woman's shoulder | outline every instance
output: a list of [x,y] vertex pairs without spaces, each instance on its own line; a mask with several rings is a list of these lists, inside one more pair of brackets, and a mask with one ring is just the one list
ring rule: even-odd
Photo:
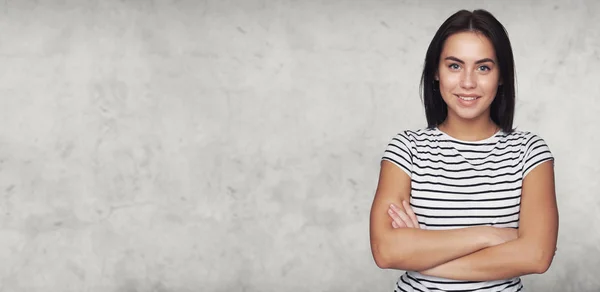
[[523,141],[524,144],[528,144],[534,141],[538,141],[539,140],[543,141],[543,139],[541,136],[534,132],[520,129],[515,129],[509,133],[506,133],[505,136],[508,140],[515,140],[517,139]]
[[537,154],[547,153],[551,156],[550,148],[545,139],[536,133],[526,130],[516,129],[509,133],[500,141],[507,147],[515,147],[520,149],[521,153],[524,153],[526,157]]
[[411,141],[420,140],[438,137],[440,136],[440,133],[434,128],[418,128],[414,129],[405,129],[399,132],[397,135]]

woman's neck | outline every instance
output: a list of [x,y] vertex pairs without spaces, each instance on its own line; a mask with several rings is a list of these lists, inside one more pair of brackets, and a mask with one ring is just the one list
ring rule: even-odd
[[439,130],[444,132],[454,138],[465,141],[477,141],[486,139],[492,136],[501,129],[488,117],[484,116],[482,118],[475,120],[463,120],[459,118],[455,118],[448,116],[444,122],[438,126]]

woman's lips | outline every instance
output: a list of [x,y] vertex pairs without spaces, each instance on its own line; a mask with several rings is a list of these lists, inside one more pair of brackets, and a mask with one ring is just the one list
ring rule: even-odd
[[458,99],[460,104],[467,106],[470,106],[476,103],[479,98],[480,100],[480,96],[471,96],[455,95]]

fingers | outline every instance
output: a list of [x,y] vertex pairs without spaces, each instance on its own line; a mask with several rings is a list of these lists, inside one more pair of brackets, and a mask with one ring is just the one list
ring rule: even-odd
[[400,228],[407,227],[407,226],[404,222],[394,210],[393,210],[391,206],[388,210],[388,212],[389,216],[393,219],[392,224],[393,228]]
[[403,201],[402,203],[406,212],[408,216],[411,220],[415,228],[420,228],[416,215],[410,206],[410,205],[407,201]]
[[405,226],[410,228],[414,228],[414,226],[411,219],[410,219],[406,213],[393,204],[391,204],[390,207],[389,212],[391,212],[390,215],[393,219],[395,216],[401,219]]

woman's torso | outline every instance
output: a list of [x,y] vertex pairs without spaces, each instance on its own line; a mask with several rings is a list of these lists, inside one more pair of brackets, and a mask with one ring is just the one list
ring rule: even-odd
[[[487,139],[475,142],[459,141],[435,128],[404,132],[408,141],[412,158],[410,203],[417,217],[422,229],[441,230],[483,225],[516,229],[519,225],[519,215],[525,151],[525,146],[530,138],[531,133],[516,131],[509,134],[499,132]],[[517,278],[497,281],[480,282],[476,281],[457,281],[426,276],[415,272],[407,272],[398,279],[396,291],[450,291],[455,290],[478,291],[520,291],[522,287],[521,280]]]

